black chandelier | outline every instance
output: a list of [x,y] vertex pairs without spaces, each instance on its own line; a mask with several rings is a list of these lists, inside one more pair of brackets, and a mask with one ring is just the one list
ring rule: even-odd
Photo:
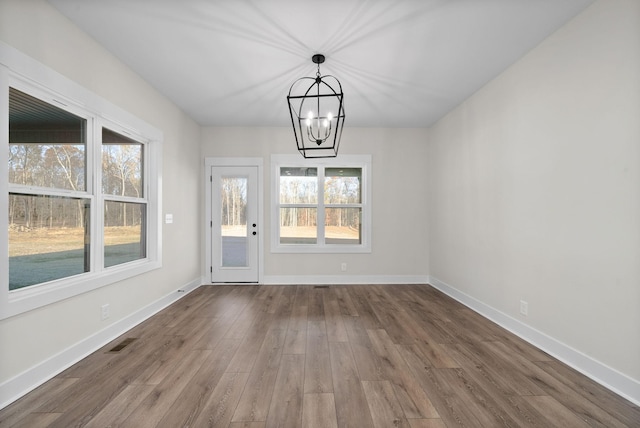
[[337,156],[345,117],[343,94],[340,82],[334,77],[330,75],[320,76],[320,65],[326,60],[323,54],[314,54],[311,59],[317,66],[316,77],[303,77],[297,80],[292,85],[287,98],[298,151],[306,158],[328,158]]

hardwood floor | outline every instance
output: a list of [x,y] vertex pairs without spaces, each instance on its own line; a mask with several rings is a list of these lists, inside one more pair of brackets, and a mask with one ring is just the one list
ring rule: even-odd
[[[407,427],[411,428],[528,426],[545,427],[640,427],[640,408],[619,397],[427,285],[321,286],[203,286],[1,411],[0,427],[186,427],[349,427],[366,428]],[[127,338],[136,339],[119,351],[110,351]]]

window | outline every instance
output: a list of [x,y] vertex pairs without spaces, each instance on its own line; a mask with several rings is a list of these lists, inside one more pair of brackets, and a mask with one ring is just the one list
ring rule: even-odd
[[10,86],[9,91],[9,155],[8,164],[9,186],[9,291],[90,271],[90,253],[89,249],[90,235],[88,218],[91,207],[91,199],[87,198],[86,185],[87,159],[86,137],[87,119],[52,105]]
[[103,228],[104,238],[104,266],[108,267],[146,257],[146,203],[143,184],[144,158],[144,145],[136,141],[103,127],[102,134],[102,189],[104,204],[104,224]]
[[[0,127],[4,127],[4,148],[0,156],[2,174],[9,179],[0,188],[7,197],[0,205],[5,212],[1,226],[6,231],[7,252],[0,251],[0,281],[5,291],[1,293],[0,306],[3,318],[48,304],[156,268],[160,266],[159,178],[160,132],[76,85],[57,76],[51,77],[49,86],[42,82],[37,84],[6,68],[0,63],[0,76],[4,85],[0,93]],[[36,73],[47,81],[50,71],[42,65]],[[65,89],[72,93],[76,102],[64,97]],[[107,111],[96,112],[91,106],[99,106]]]
[[[90,168],[87,159],[87,141],[92,142],[87,130],[88,120],[14,88],[9,87],[9,102],[9,291],[80,274],[91,271],[92,244],[100,241],[100,236],[91,234],[92,196],[101,192],[87,189],[87,172],[95,179],[97,172]],[[99,125],[102,130],[101,140],[102,180],[100,205],[104,212],[102,232],[102,258],[95,254],[104,268],[146,258],[146,202],[143,184],[144,144]]]
[[371,230],[370,209],[370,156],[341,155],[337,158],[309,160],[300,159],[298,156],[274,155],[272,159],[273,174],[272,185],[273,190],[272,239],[272,252],[325,252],[329,253],[370,252],[370,234]]

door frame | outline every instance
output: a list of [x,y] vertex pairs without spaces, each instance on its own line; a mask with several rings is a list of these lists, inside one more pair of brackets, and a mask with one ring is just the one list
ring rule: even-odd
[[205,204],[204,211],[203,233],[205,237],[205,246],[204,257],[202,265],[202,273],[203,283],[208,284],[224,284],[222,283],[213,283],[211,274],[212,246],[212,190],[211,167],[257,167],[257,182],[258,204],[256,208],[258,225],[258,243],[257,247],[258,255],[258,284],[262,284],[264,275],[264,232],[266,229],[264,221],[264,199],[263,190],[264,174],[263,166],[264,162],[263,158],[255,157],[206,157],[204,167],[204,200]]

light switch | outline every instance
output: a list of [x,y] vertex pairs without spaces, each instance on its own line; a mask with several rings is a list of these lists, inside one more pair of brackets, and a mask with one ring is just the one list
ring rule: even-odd
[[170,224],[173,223],[173,215],[171,214],[165,214],[165,222],[166,224]]

